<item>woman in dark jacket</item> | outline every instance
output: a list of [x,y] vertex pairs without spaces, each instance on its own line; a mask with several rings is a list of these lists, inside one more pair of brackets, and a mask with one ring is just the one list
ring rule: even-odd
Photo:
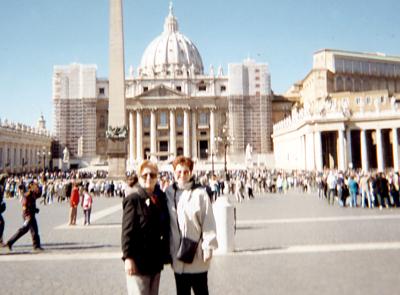
[[128,294],[158,294],[160,275],[164,263],[168,263],[169,243],[169,218],[165,195],[159,188],[157,184],[158,169],[156,164],[146,160],[139,167],[137,172],[139,181],[133,188],[123,201],[122,237],[121,242],[127,282]]
[[6,209],[6,204],[3,200],[4,192],[4,187],[7,176],[6,174],[1,174],[0,177],[0,246],[4,246],[3,241],[3,236],[5,224],[2,214]]

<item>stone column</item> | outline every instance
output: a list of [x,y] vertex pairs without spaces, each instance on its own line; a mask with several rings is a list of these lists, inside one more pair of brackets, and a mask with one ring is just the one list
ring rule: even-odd
[[176,128],[175,111],[174,109],[170,109],[170,135],[169,150],[170,154],[169,158],[173,160],[176,156]]
[[316,167],[315,167],[317,171],[323,171],[322,150],[321,131],[316,131],[314,134],[315,155],[315,163]]
[[369,170],[368,155],[367,145],[366,136],[366,130],[362,129],[360,133],[361,148],[362,168],[363,171],[367,171]]
[[399,171],[399,152],[398,137],[397,128],[392,128],[392,137],[393,155],[393,163],[394,171]]
[[4,144],[3,147],[3,164],[2,168],[5,170],[9,167],[6,167],[7,160],[7,156],[8,148],[7,144]]
[[197,115],[195,110],[191,113],[192,117],[192,157],[193,159],[197,159],[197,153],[198,155],[197,148]]
[[[125,91],[124,52],[123,27],[123,15],[122,0],[110,0],[109,46],[109,102],[108,123],[110,127],[117,128],[126,127]],[[111,178],[124,178],[126,170],[126,137],[122,138],[109,138],[108,143],[108,148],[107,152],[109,160],[109,172],[108,176]]]
[[384,166],[383,153],[382,138],[381,129],[379,128],[376,129],[376,133],[377,155],[377,161],[378,167],[377,167],[379,172],[382,172],[385,167]]
[[136,152],[135,147],[136,149],[135,135],[134,116],[133,112],[129,112],[129,159],[130,165],[133,165],[135,158]]
[[338,168],[343,171],[346,170],[345,153],[345,149],[346,149],[345,145],[345,141],[344,139],[345,135],[345,131],[343,130],[338,130],[339,151]]
[[301,162],[299,168],[299,169],[303,170],[307,170],[307,166],[306,157],[307,159],[306,152],[306,137],[305,135],[301,135],[300,140],[301,138],[301,155],[300,153]]
[[31,146],[29,146],[29,152],[28,150],[29,160],[29,169],[32,169],[33,163],[33,156],[34,158],[33,151],[33,147]]
[[306,149],[306,159],[305,161],[307,170],[313,170],[316,168],[315,159],[315,152],[314,135],[312,130],[308,130],[305,136],[306,145],[305,143]]
[[136,113],[136,122],[137,120],[136,127],[136,147],[137,155],[136,160],[139,162],[143,160],[143,148],[142,143],[143,139],[142,120],[142,114],[141,110],[138,110]]
[[189,157],[190,157],[190,132],[189,111],[190,110],[186,109],[184,111],[184,130],[183,134],[184,144],[184,156]]
[[210,150],[213,154],[214,153],[215,147],[215,111],[214,109],[210,109]]
[[155,110],[151,110],[150,130],[150,153],[152,154],[151,159],[152,161],[156,161],[157,160],[157,156],[155,154],[157,151],[157,127],[156,112]]
[[351,133],[351,129],[349,128],[347,128],[346,133],[346,145],[347,153],[346,168],[348,168],[350,163],[352,163],[352,150]]
[[9,168],[14,172],[15,167],[14,160],[14,147],[12,144],[10,147],[10,164]]

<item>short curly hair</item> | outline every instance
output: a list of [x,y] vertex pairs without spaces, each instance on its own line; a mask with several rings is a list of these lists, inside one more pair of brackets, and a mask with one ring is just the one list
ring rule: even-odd
[[178,165],[187,166],[191,172],[193,169],[194,163],[192,159],[188,157],[182,156],[178,156],[172,163],[173,169],[175,170]]
[[140,175],[145,167],[149,167],[150,168],[157,174],[158,174],[158,168],[157,164],[148,160],[144,160],[139,166],[137,170],[137,174]]

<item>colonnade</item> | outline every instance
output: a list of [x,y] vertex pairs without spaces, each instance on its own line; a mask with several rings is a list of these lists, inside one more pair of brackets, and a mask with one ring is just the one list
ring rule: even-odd
[[46,161],[45,166],[48,167],[51,158],[47,155],[51,148],[46,146],[44,150],[42,146],[36,145],[30,145],[14,143],[5,143],[0,145],[0,171],[7,171],[11,173],[15,173],[25,171],[31,171],[35,169],[43,169],[43,152],[47,153],[46,154]]
[[[178,108],[179,107],[161,108],[149,107],[151,108],[144,108],[128,110],[129,126],[129,159],[130,163],[139,162],[147,157],[144,152],[146,148],[150,148],[150,158],[156,161],[157,155],[161,155],[159,144],[159,131],[164,130],[168,136],[168,150],[167,154],[169,159],[174,158],[178,155],[178,151],[182,150],[184,156],[197,158],[199,153],[198,148],[198,120],[197,109],[192,109],[188,107]],[[208,130],[208,150],[209,154],[214,152],[215,124],[215,107],[207,109],[208,119],[207,126],[201,125],[202,130]],[[150,114],[150,133],[145,135],[143,121],[145,112]],[[168,120],[167,125],[161,125],[157,123],[158,115],[161,112],[166,112]],[[183,126],[177,122],[177,117],[178,113],[182,116]],[[147,135],[151,145],[145,147],[144,140]]]
[[[374,132],[374,139],[376,147],[376,167],[378,171],[382,171],[387,168],[391,167],[398,171],[400,166],[399,159],[399,147],[398,128],[355,129],[348,129],[338,130],[337,139],[337,168],[340,170],[345,170],[353,165],[353,161],[357,155],[353,155],[353,151],[361,154],[361,167],[353,167],[356,168],[362,168],[363,171],[367,171],[372,168],[369,159],[375,156],[370,153],[375,153],[375,149],[371,149],[372,145],[368,143],[367,132]],[[323,155],[324,151],[322,147],[321,137],[323,132],[319,131],[314,131],[315,132],[306,135],[305,144],[309,143],[307,149],[309,150],[313,148],[314,152],[308,152],[307,155],[311,155],[314,154],[314,162],[304,163],[309,170],[311,164],[316,169],[320,171],[323,169]],[[390,150],[384,144],[382,133],[383,130],[391,131],[392,137],[392,149]],[[359,132],[360,142],[352,142],[352,135],[357,132]],[[385,153],[392,153],[389,158],[393,159],[393,163],[385,163]],[[306,139],[311,136],[312,138],[308,140]],[[306,155],[306,161],[309,160]]]

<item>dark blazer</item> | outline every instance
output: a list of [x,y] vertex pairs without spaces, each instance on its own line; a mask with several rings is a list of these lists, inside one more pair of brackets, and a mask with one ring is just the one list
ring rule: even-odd
[[161,271],[164,263],[170,262],[169,249],[169,217],[165,194],[161,191],[157,184],[154,194],[157,199],[156,205],[151,201],[144,189],[136,184],[135,191],[123,199],[123,213],[122,224],[121,245],[123,254],[122,259],[130,258],[134,260],[140,274],[145,275],[152,275]]

